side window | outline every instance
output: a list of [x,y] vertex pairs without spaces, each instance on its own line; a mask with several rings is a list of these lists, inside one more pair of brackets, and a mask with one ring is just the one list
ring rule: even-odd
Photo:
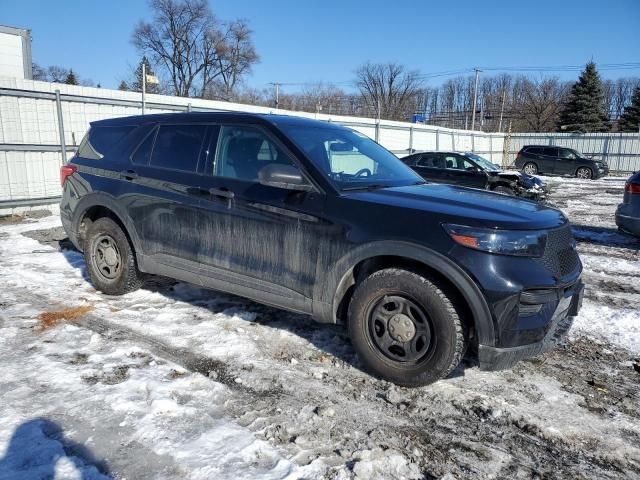
[[447,155],[443,158],[445,159],[446,167],[448,169],[461,169],[462,167],[462,162],[459,163],[459,159],[457,156],[453,155]]
[[82,158],[99,160],[115,146],[121,140],[133,130],[136,126],[96,126],[90,128],[78,148],[77,156]]
[[548,147],[544,148],[544,150],[543,155],[556,158],[558,153],[557,151],[558,149],[557,148]]
[[564,148],[560,148],[562,149],[559,149],[559,154],[560,158],[570,160],[576,159],[576,156],[572,150]]
[[178,125],[161,125],[158,130],[150,163],[153,166],[196,173],[201,150],[207,127],[206,125],[195,125],[182,124]]
[[526,150],[527,155],[528,154],[535,155],[542,155],[543,153],[543,149],[538,147],[531,147]]
[[418,166],[426,167],[431,168],[444,168],[444,163],[439,155],[429,154],[431,155],[423,155],[418,163]]
[[154,141],[157,130],[155,127],[144,139],[139,145],[133,153],[131,159],[134,164],[147,165],[149,162]]
[[248,181],[258,181],[259,177],[258,172],[267,165],[280,164],[295,166],[294,162],[265,134],[260,130],[254,127],[244,126],[223,126],[220,133],[218,144],[218,148],[214,170],[216,175]]

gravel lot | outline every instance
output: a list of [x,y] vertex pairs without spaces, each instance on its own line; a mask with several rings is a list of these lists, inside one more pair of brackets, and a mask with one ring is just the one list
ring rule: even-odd
[[0,478],[126,478],[408,478],[640,478],[640,241],[616,232],[613,214],[622,196],[623,180],[614,178],[595,181],[549,178],[554,190],[548,203],[562,209],[571,219],[585,269],[586,299],[566,345],[505,372],[485,373],[468,361],[449,378],[429,387],[405,390],[362,372],[342,327],[315,324],[311,320],[235,297],[158,279],[139,291],[122,297],[107,297],[95,291],[87,280],[83,256],[70,248],[56,215],[0,219],[0,448]]

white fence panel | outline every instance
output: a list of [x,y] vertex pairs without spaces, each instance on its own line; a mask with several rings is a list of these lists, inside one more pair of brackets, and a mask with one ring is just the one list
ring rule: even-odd
[[[35,201],[59,196],[58,172],[62,159],[55,92],[59,89],[67,157],[71,156],[87,130],[90,122],[107,118],[141,114],[141,97],[139,93],[6,78],[0,78],[0,209],[10,203]],[[475,151],[497,164],[511,164],[520,148],[525,144],[561,145],[574,148],[586,154],[601,157],[608,161],[612,170],[632,171],[640,169],[640,137],[636,134],[514,134],[510,139],[508,155],[503,158],[506,134],[474,132],[417,124],[303,112],[277,111],[272,108],[215,101],[147,94],[146,114],[188,111],[238,111],[288,114],[332,122],[350,127],[374,139],[400,157],[413,151],[440,150]]]

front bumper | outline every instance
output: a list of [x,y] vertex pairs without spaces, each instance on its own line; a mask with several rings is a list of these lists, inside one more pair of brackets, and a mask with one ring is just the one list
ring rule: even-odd
[[505,347],[497,347],[479,344],[478,353],[479,365],[481,370],[487,370],[491,371],[509,368],[520,360],[541,354],[551,349],[560,343],[573,323],[573,319],[581,308],[584,291],[584,285],[579,279],[575,284],[565,289],[546,327],[546,333],[541,340],[528,344]]

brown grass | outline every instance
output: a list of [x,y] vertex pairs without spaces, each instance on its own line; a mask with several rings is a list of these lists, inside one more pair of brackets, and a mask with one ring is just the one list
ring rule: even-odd
[[81,306],[73,307],[58,311],[44,312],[38,315],[40,322],[38,329],[42,331],[43,330],[54,327],[64,320],[71,321],[75,320],[92,311],[95,307],[88,305]]

